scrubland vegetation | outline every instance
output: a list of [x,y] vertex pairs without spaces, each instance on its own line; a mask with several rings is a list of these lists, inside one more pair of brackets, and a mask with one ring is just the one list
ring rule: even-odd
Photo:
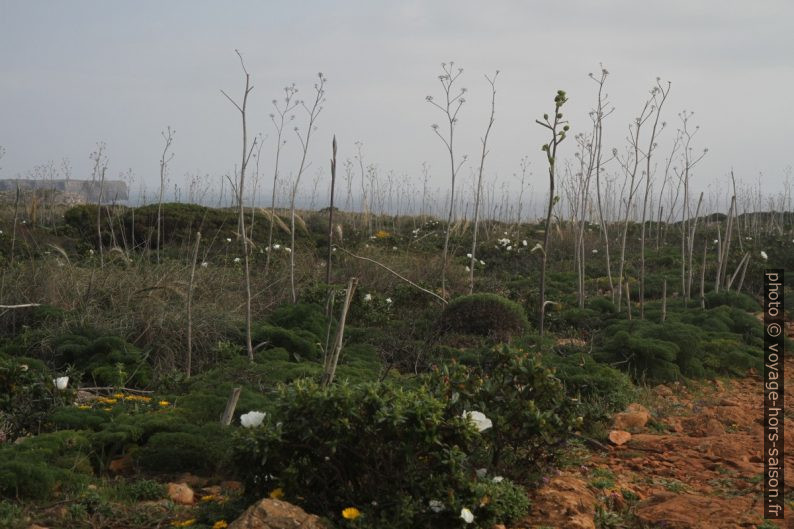
[[[657,154],[657,138],[666,125],[660,118],[670,84],[656,82],[624,152],[602,150],[601,132],[610,107],[601,94],[607,72],[593,76],[599,90],[589,130],[574,135],[562,114],[565,92],[555,94],[553,114],[538,120],[552,135],[542,154],[551,186],[539,221],[485,195],[487,131],[484,135],[475,194],[462,200],[451,192],[438,218],[422,212],[398,207],[384,204],[377,172],[365,170],[359,145],[360,176],[349,159],[340,207],[298,209],[295,199],[312,130],[326,93],[322,75],[308,106],[300,169],[283,204],[277,204],[278,165],[269,207],[252,207],[244,174],[259,141],[246,140],[245,103],[230,98],[243,117],[242,168],[233,180],[236,203],[214,207],[163,201],[147,205],[87,204],[66,208],[22,194],[0,212],[0,434],[0,527],[25,527],[31,519],[55,527],[223,526],[259,497],[284,498],[340,527],[488,527],[521,519],[529,508],[527,493],[565,464],[571,450],[604,444],[608,419],[656,383],[739,376],[762,368],[762,330],[757,319],[764,267],[794,269],[794,220],[786,197],[733,193],[723,214],[715,196],[709,214],[688,189],[702,151],[694,151],[692,117],[684,113],[671,152]],[[245,490],[206,499],[193,509],[151,503],[164,498],[164,483],[186,472],[217,482],[242,481]],[[449,153],[452,190],[461,165],[452,136],[464,98],[455,91],[456,71],[450,63],[440,77],[446,101],[437,105],[448,119],[447,133],[434,127]],[[274,119],[280,145],[285,113],[296,110],[289,87]],[[161,191],[174,137],[169,128],[162,157]],[[107,165],[102,146],[93,156],[98,179]],[[239,396],[226,425],[221,419],[237,387]],[[354,181],[363,191],[357,212],[352,199]]]

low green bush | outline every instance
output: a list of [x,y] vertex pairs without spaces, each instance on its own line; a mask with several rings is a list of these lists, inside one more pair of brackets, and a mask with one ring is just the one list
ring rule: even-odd
[[562,383],[542,361],[541,357],[505,346],[493,347],[486,369],[467,367],[457,363],[442,366],[431,374],[429,384],[437,396],[446,402],[452,414],[462,414],[468,411],[481,411],[492,421],[493,427],[484,432],[485,451],[480,454],[480,465],[520,481],[538,480],[574,430],[581,426],[577,403],[567,396]]
[[97,385],[108,386],[124,386],[147,387],[151,381],[151,368],[147,363],[145,355],[136,347],[117,336],[107,336],[86,328],[77,333],[62,335],[55,340],[55,362],[57,366],[72,366],[85,373],[85,378],[92,379]]
[[225,446],[228,440],[228,431],[216,423],[190,428],[185,431],[175,432],[163,432],[155,433],[142,448],[135,453],[135,458],[142,468],[149,471],[164,472],[183,472],[187,471],[211,473],[223,464],[225,457]]
[[[458,527],[461,507],[475,508],[467,454],[472,452],[479,436],[469,423],[459,416],[449,416],[445,404],[423,389],[407,390],[387,384],[339,385],[323,388],[312,382],[300,381],[282,388],[272,413],[261,427],[240,431],[234,445],[234,465],[245,481],[247,494],[261,498],[277,488],[283,490],[286,499],[300,504],[310,511],[341,521],[341,511],[349,506],[361,510],[360,526],[401,528]],[[436,513],[427,506],[430,499],[436,499],[448,506],[448,511]]]
[[706,308],[710,309],[725,305],[726,306],[742,310],[748,312],[760,312],[762,308],[759,302],[754,298],[748,294],[723,290],[719,292],[710,292],[705,295],[705,300]]
[[64,491],[78,490],[84,486],[93,472],[89,457],[91,449],[90,441],[83,432],[67,431],[59,431],[26,438],[21,442],[3,446],[0,450],[0,496],[19,498],[48,499],[58,487]]
[[568,396],[579,400],[585,428],[590,431],[595,431],[610,418],[612,414],[623,409],[636,398],[636,389],[630,378],[624,373],[607,365],[597,362],[591,355],[584,353],[562,356],[552,353],[544,355],[544,362],[555,370],[555,375],[562,381]]
[[451,332],[466,333],[492,337],[501,341],[509,341],[511,337],[519,335],[526,331],[529,325],[525,311],[520,305],[506,298],[493,294],[482,293],[463,296],[453,299],[446,307],[441,318],[441,326],[444,331]]

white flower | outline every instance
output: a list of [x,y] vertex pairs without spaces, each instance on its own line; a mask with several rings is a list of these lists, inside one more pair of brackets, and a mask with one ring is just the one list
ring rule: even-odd
[[240,416],[240,421],[242,426],[246,428],[253,428],[261,425],[263,421],[266,414],[265,412],[255,411],[251,411],[247,413]]
[[719,242],[719,240],[718,239],[714,239],[713,242],[713,244],[718,244]]
[[761,251],[760,254],[760,255],[763,260],[767,260],[768,258],[768,256],[765,251]]
[[207,268],[208,266],[208,262],[204,261],[205,262],[202,262],[200,266],[203,268]]
[[744,238],[747,240],[752,240],[752,237],[748,236]]
[[391,298],[386,298],[386,303],[391,303]]
[[475,425],[479,432],[482,432],[492,427],[492,421],[485,416],[482,412],[476,411],[464,411],[461,417],[469,419]]
[[230,243],[232,239],[230,238],[226,238],[226,242],[229,243]]
[[274,250],[279,250],[281,246],[278,244],[274,244],[273,247]]
[[442,502],[438,500],[430,500],[428,503],[430,510],[436,513],[440,512],[444,510],[444,506]]
[[19,366],[20,370],[24,372],[28,371],[29,367],[27,364],[20,364]]
[[472,512],[467,508],[466,509],[465,507],[461,509],[460,516],[465,522],[465,523],[469,524],[473,522],[474,520],[474,516]]
[[597,254],[598,252],[598,250],[597,249],[593,249],[592,252],[593,254]]
[[479,261],[482,266],[486,265],[484,264],[486,263],[482,260]]
[[470,259],[472,258],[472,254],[471,253],[467,253],[466,256],[466,257]]
[[89,249],[89,253],[90,255],[94,255],[94,251],[93,249]]
[[364,297],[364,301],[367,302],[368,302],[372,300],[372,295],[368,293]]
[[55,379],[53,379],[53,383],[58,390],[64,390],[66,389],[68,384],[69,378],[68,376],[62,376],[64,377],[59,377]]
[[495,483],[500,483],[502,482],[504,478],[501,476],[495,476],[492,478],[492,482]]
[[512,245],[508,245],[510,246],[507,246],[506,250],[509,251],[513,250],[512,249]]
[[395,252],[398,248],[395,246],[393,246],[393,248],[392,248]]
[[242,260],[238,257],[235,257],[234,260],[235,263],[238,263]]
[[285,252],[290,253],[292,252],[292,249],[289,247],[285,247],[284,250]]
[[487,469],[485,468],[478,468],[480,469],[476,469],[475,473],[477,477],[477,478],[481,479],[485,477],[487,473]]
[[528,246],[528,244],[527,240],[524,240],[523,239],[522,244],[524,247]]
[[466,272],[470,272],[470,270],[471,270],[469,266],[466,266],[465,268]]

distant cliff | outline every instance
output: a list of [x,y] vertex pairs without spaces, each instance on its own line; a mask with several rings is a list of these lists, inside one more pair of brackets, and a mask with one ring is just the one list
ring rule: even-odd
[[[41,180],[19,179],[5,179],[0,181],[0,192],[15,192],[18,185],[21,191],[44,190],[52,190],[79,196],[86,202],[96,202],[99,197],[100,188],[99,182],[86,180]],[[106,180],[102,187],[102,202],[108,203],[128,200],[129,196],[126,182],[118,180]]]

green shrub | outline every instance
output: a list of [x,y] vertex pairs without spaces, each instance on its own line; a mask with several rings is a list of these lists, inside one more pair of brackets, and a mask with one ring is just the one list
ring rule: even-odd
[[705,304],[708,309],[715,308],[723,305],[749,312],[758,312],[762,310],[759,302],[750,295],[733,291],[723,290],[719,292],[710,292],[705,295]]
[[274,310],[268,317],[268,321],[274,326],[292,330],[302,330],[310,332],[316,338],[324,337],[327,332],[327,321],[322,307],[316,304],[306,303],[291,304],[282,305]]
[[576,398],[581,402],[581,412],[584,419],[585,427],[589,429],[598,428],[599,424],[608,420],[614,412],[621,411],[635,398],[636,390],[634,385],[626,374],[614,368],[595,361],[591,355],[583,353],[566,356],[560,356],[552,353],[544,356],[544,362],[549,366],[555,369],[556,376],[562,381],[568,396]]
[[[47,428],[52,410],[68,401],[74,394],[73,388],[69,387],[63,391],[59,391],[55,388],[52,375],[42,363],[33,359],[0,357],[0,420],[4,431],[11,440],[27,434],[36,434]],[[75,383],[73,374],[71,386]]]
[[600,350],[596,351],[595,355],[596,359],[611,363],[619,364],[636,380],[646,379],[660,382],[674,380],[680,378],[680,368],[676,362],[679,350],[677,345],[663,340],[645,337],[641,331],[656,324],[634,320],[611,325],[604,331],[608,337]]
[[118,493],[119,496],[129,501],[138,501],[157,500],[163,498],[166,492],[165,485],[156,481],[143,479],[141,480],[133,481],[123,484]]
[[528,329],[529,325],[525,311],[520,305],[506,298],[493,294],[474,294],[453,299],[447,306],[442,314],[441,325],[445,332],[459,332],[492,337],[502,341],[507,341],[513,336],[520,335]]
[[266,343],[268,348],[282,348],[288,351],[291,357],[294,361],[308,360],[317,360],[320,356],[320,338],[308,331],[302,330],[291,330],[269,325],[260,325],[253,328],[252,339],[255,344]]
[[136,452],[136,459],[142,468],[151,471],[173,471],[212,472],[222,464],[224,459],[224,443],[228,438],[227,433],[219,424],[206,424],[201,427],[192,428],[187,431],[155,433],[141,449]]
[[493,427],[483,433],[486,451],[481,454],[481,465],[517,480],[537,479],[554,459],[574,428],[580,425],[576,403],[566,396],[563,385],[550,369],[544,366],[539,355],[533,355],[505,346],[494,347],[487,369],[469,368],[453,362],[434,371],[430,378],[430,388],[447,403],[451,412],[456,415],[469,411],[480,411],[493,421]]
[[496,524],[503,524],[508,525],[526,515],[529,510],[530,502],[526,490],[520,486],[507,479],[496,477],[478,482],[474,488],[475,496],[483,499],[487,498],[487,501],[481,501],[481,506],[477,511],[477,524],[485,527],[491,527]]
[[86,436],[82,432],[68,431],[61,431],[25,438],[22,442],[4,446],[0,450],[0,496],[42,499],[49,498],[57,487],[66,490],[76,490],[83,486],[93,473],[89,458],[91,446]]
[[2,499],[0,499],[0,529],[22,529],[29,526],[23,518],[23,511],[19,504]]
[[[324,389],[313,383],[302,381],[282,389],[273,413],[262,427],[240,431],[235,443],[234,461],[246,484],[246,492],[254,497],[262,497],[278,487],[284,491],[286,499],[300,504],[310,511],[338,520],[342,509],[352,506],[363,511],[359,522],[366,527],[416,528],[429,527],[458,527],[460,508],[474,503],[466,458],[479,436],[465,420],[458,416],[449,417],[444,402],[432,397],[425,389],[405,390],[388,384],[336,385]],[[434,513],[428,508],[427,501],[435,498],[449,506],[450,512]]]
[[151,369],[141,351],[118,336],[104,336],[92,330],[84,330],[79,333],[67,334],[60,337],[55,341],[56,363],[61,366],[72,365],[92,378],[97,385],[147,387],[151,381]]

